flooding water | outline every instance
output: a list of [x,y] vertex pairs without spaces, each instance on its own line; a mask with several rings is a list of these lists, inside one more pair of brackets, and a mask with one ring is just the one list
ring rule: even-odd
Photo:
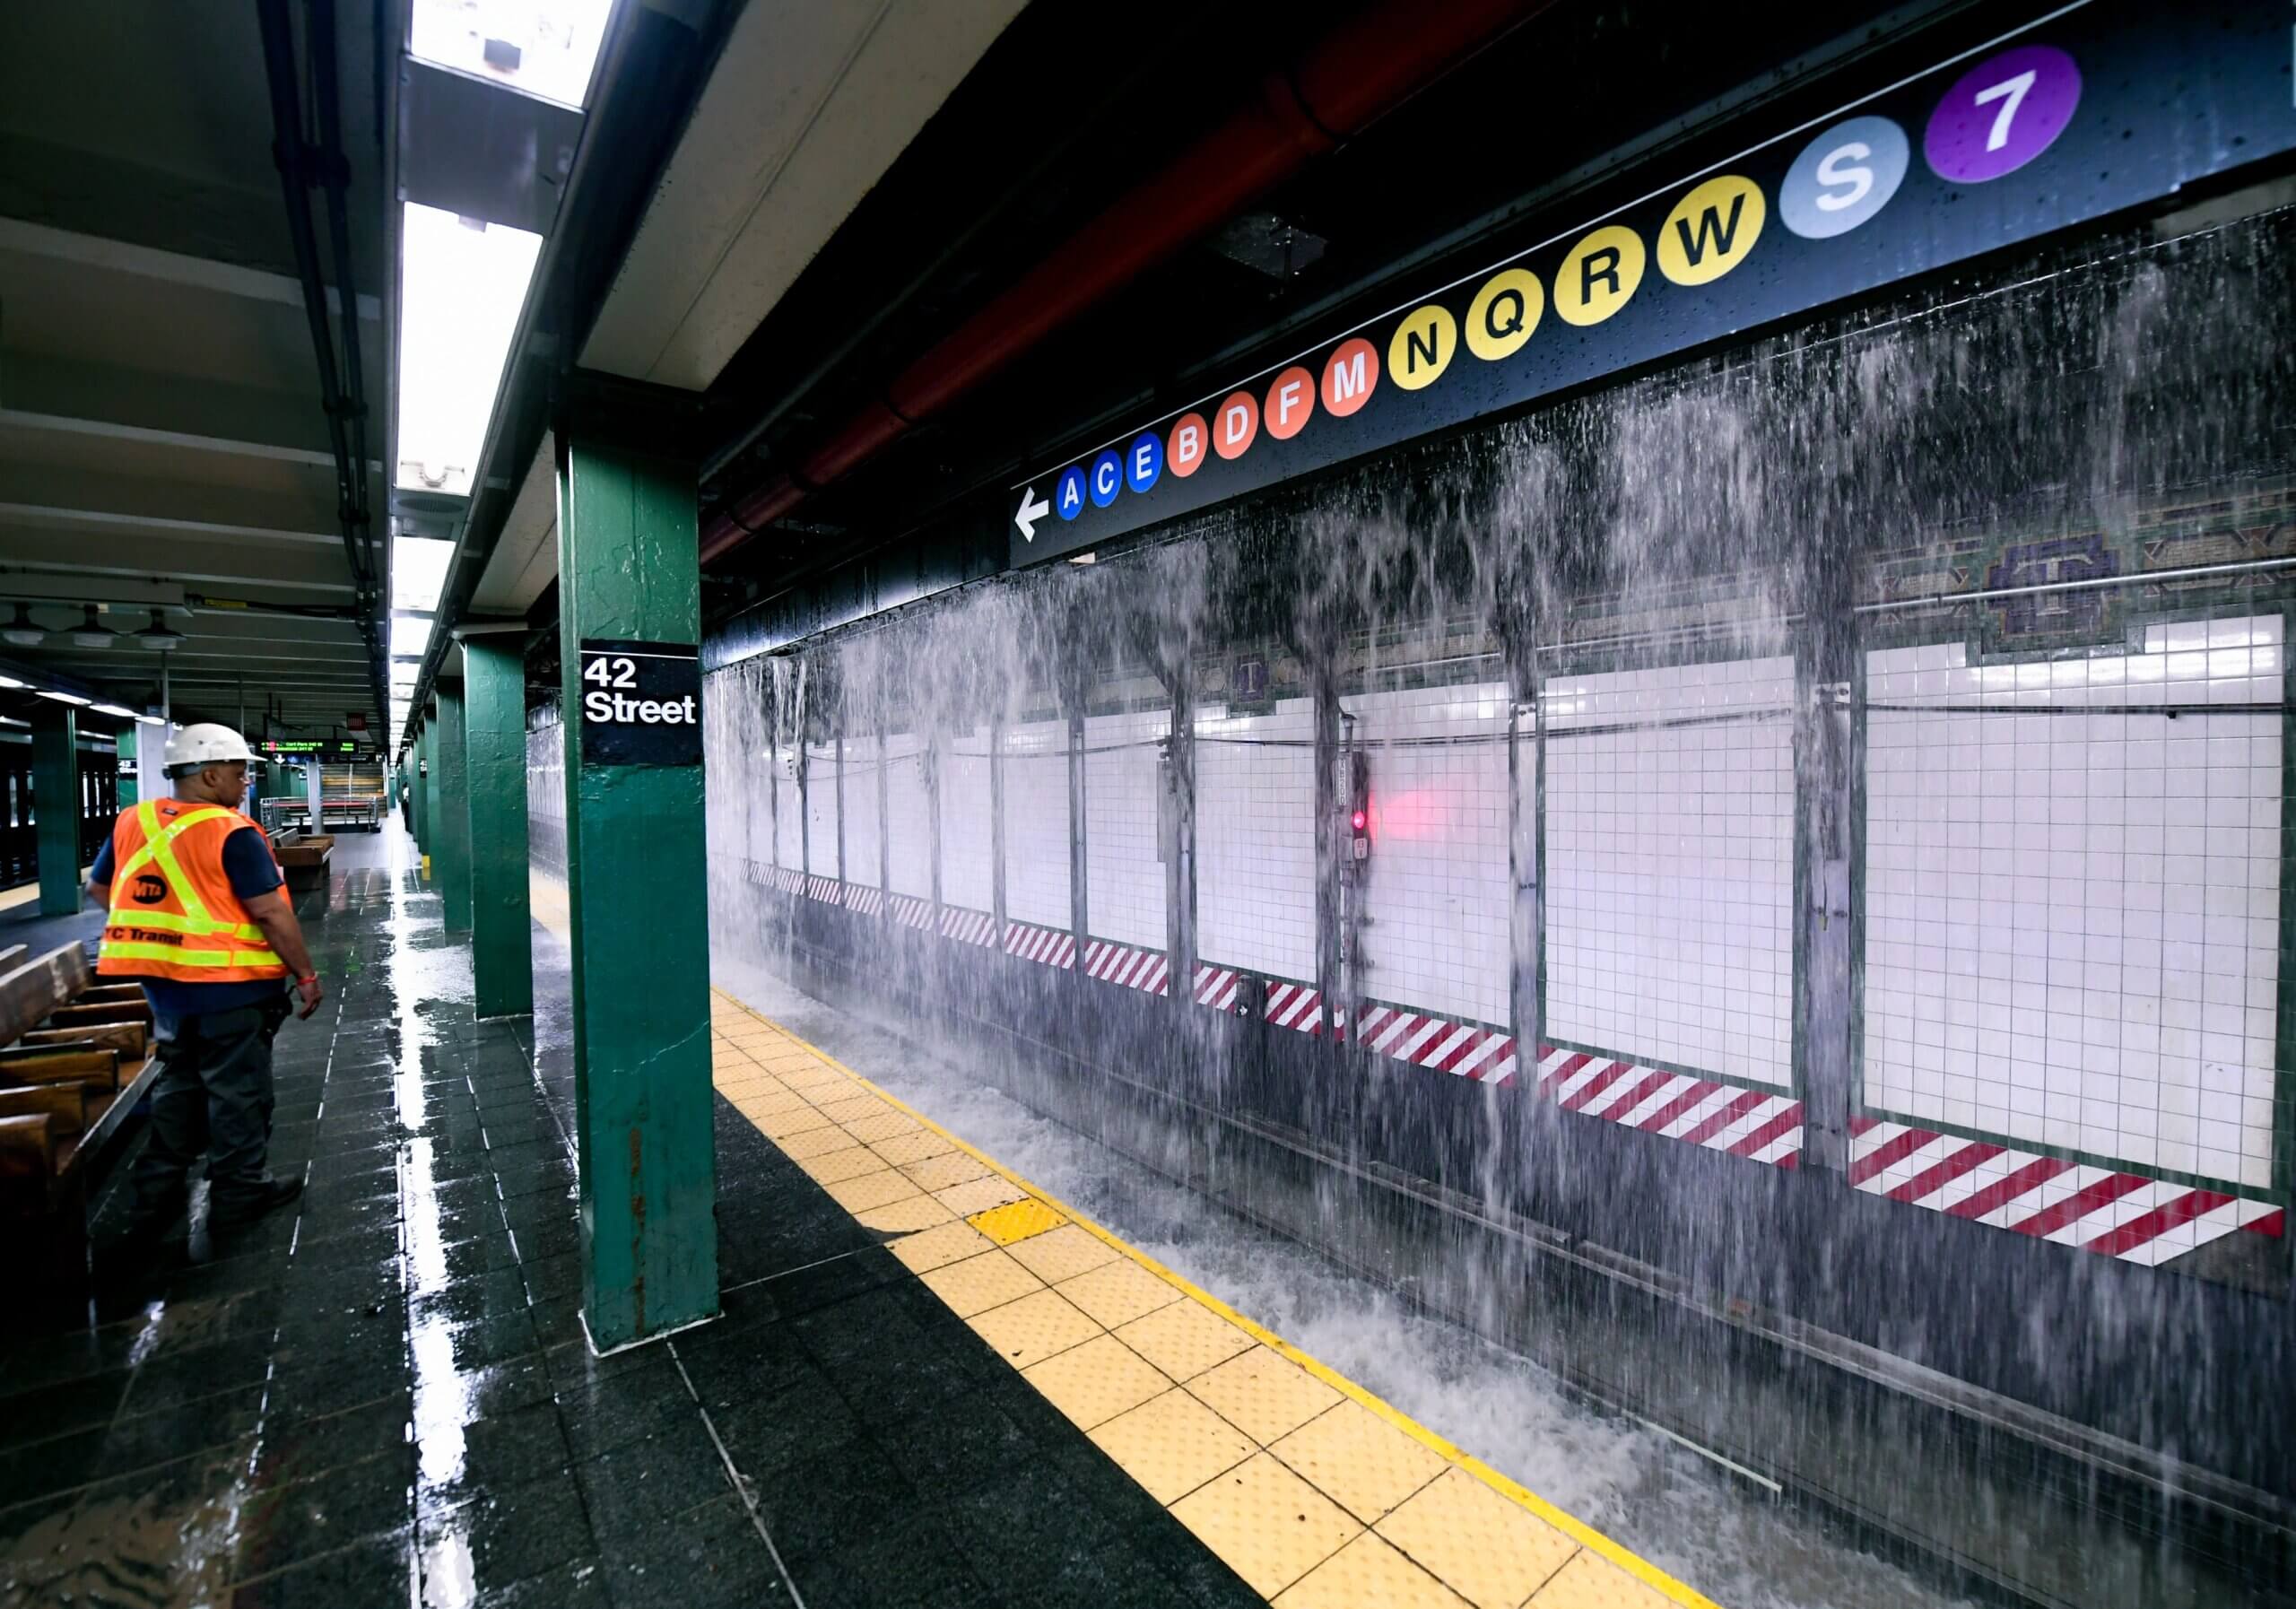
[[763,970],[721,957],[715,981],[1030,1180],[1441,1435],[1731,1609],[1944,1609],[1970,1602],[1864,1552],[1815,1517],[1795,1513],[1657,1431],[1582,1405],[1543,1370],[1343,1272],[1300,1247],[1269,1235],[1004,1094],[975,1059],[956,1049],[923,1048],[885,1025],[804,995]]
[[[984,1023],[1166,1083],[1170,1092],[1662,1265],[1710,1296],[1784,1313],[2255,1486],[2285,1489],[2284,1441],[2245,1405],[2289,1361],[2274,1309],[2085,1252],[2202,1179],[2231,1215],[2271,1207],[2283,646],[2296,353],[2291,213],[2169,242],[2126,239],[2005,271],[1995,290],[1848,317],[1222,511],[1136,550],[1001,578],[801,642],[736,623],[706,694],[713,919],[724,972],[899,1093],[1424,1421],[1728,1603],[1881,1605],[1935,1601],[1924,1589],[1647,1428],[1578,1408],[1537,1370],[1255,1231],[1015,1106],[948,1047]],[[1874,1124],[1999,1156],[2078,1155],[2084,1170],[1987,1220],[2068,1242],[2044,1263],[1938,1232],[1941,1213],[1770,1186],[1824,1147],[1838,1180]],[[2114,1552],[2106,1601],[2210,1603],[2144,1535],[2075,1544],[1970,1489],[1921,1523],[1988,1536],[1999,1569],[2046,1555],[2050,1593],[2084,1602],[2083,1547]],[[1618,1091],[1737,1161],[1709,1170],[1531,1102],[1458,1100],[1463,1077],[1528,1083],[1543,1042],[1614,1062]],[[1615,1398],[1649,1405],[1695,1381],[1736,1412],[1730,1344],[1720,1329],[1622,1359]],[[1476,1263],[1462,1240],[1450,1309],[1532,1351],[1515,1271]],[[1890,1407],[1853,1399],[1779,1428],[1790,1458],[1893,1435]],[[1173,991],[1265,988],[1273,1036],[1233,1033],[1211,1010],[1144,1013],[1174,955]],[[922,1055],[765,981],[841,968]],[[1337,1035],[1404,1022],[1446,1061],[1388,1048],[1366,1074],[1326,1053]],[[1100,980],[1076,991],[978,961],[979,944]],[[2266,1257],[2233,1239],[2208,1252],[2252,1283]],[[1866,1470],[1869,1509],[1917,1501]],[[2146,1246],[2144,1265],[2175,1264],[2197,1237]],[[2094,1211],[2076,1190],[2135,1169]]]

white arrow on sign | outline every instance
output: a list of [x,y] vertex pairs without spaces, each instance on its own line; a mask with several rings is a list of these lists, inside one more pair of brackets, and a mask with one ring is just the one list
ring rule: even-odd
[[1050,502],[1034,500],[1034,490],[1031,484],[1024,492],[1013,521],[1025,540],[1032,541],[1034,522],[1050,511]]

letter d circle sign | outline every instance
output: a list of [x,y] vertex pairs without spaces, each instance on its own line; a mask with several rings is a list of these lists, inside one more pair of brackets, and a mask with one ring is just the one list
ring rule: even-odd
[[635,640],[583,639],[580,644],[580,763],[585,766],[697,765],[702,761],[698,647],[694,645]]

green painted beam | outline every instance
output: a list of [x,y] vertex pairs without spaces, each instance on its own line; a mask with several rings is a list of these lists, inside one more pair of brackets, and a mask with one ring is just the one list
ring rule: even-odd
[[71,915],[83,905],[79,834],[80,789],[76,748],[76,710],[69,706],[41,699],[32,713],[33,782],[40,915]]
[[439,809],[433,850],[433,882],[442,894],[444,930],[454,933],[472,930],[472,843],[464,688],[462,682],[441,681],[437,683],[437,795]]
[[559,435],[559,578],[575,1057],[586,1317],[593,1346],[608,1351],[714,1316],[718,1309],[703,789],[700,765],[597,764],[585,753],[580,644],[590,639],[697,644],[700,626],[695,480],[691,467],[621,449],[576,431]]
[[463,642],[467,778],[466,830],[470,850],[475,1014],[481,1018],[523,1014],[533,1010],[533,980],[527,861],[528,831],[526,783],[524,657],[522,634],[469,636]]

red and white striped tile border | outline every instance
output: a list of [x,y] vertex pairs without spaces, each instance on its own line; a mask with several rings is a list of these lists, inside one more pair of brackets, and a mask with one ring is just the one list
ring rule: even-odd
[[1802,1106],[1787,1092],[1748,1089],[1645,1067],[1631,1062],[1566,1048],[1543,1048],[1537,1087],[1563,1110],[1600,1118],[1646,1132],[1789,1169],[1797,1166],[1803,1139]]
[[2277,1238],[2285,1232],[2285,1210],[2266,1202],[2109,1170],[1867,1118],[1854,1118],[1850,1179],[1855,1187],[1897,1201],[2152,1266],[2241,1229]]
[[1084,953],[1086,973],[1096,979],[1161,996],[1168,992],[1169,958],[1165,952],[1094,940],[1087,944]]
[[1004,949],[1008,954],[1059,969],[1072,969],[1074,963],[1075,947],[1073,935],[1064,931],[1021,923],[1007,923]]
[[[2151,1266],[2240,1230],[2276,1237],[2285,1234],[2285,1212],[2269,1202],[2149,1178],[1866,1118],[1853,1118],[1852,1185],[1892,1200]],[[1788,1170],[1798,1166],[1804,1140],[1802,1104],[1787,1092],[1743,1088],[1591,1053],[1542,1047],[1535,1087],[1564,1110]],[[1365,1008],[1361,1032],[1368,1047],[1396,1060],[1501,1087],[1518,1083],[1518,1046],[1500,1030],[1379,1005]],[[856,887],[776,867],[764,879],[772,886],[870,914],[890,909],[896,922],[926,930],[934,926],[930,900]],[[1169,958],[1163,951],[1094,940],[1083,950],[1084,970],[1094,979],[1160,996],[1170,993]],[[1077,965],[1073,935],[1032,924],[1007,923],[1004,948],[1013,956],[1065,970]],[[1321,1031],[1320,996],[1311,986],[1270,978],[1265,1014],[1273,1025],[1314,1033]],[[1192,994],[1199,1005],[1234,1012],[1242,974],[1208,964],[1197,967]],[[942,936],[985,947],[996,942],[993,916],[944,906],[938,923]]]
[[1518,1069],[1515,1039],[1499,1030],[1447,1020],[1382,1005],[1366,1007],[1358,1035],[1366,1047],[1398,1060],[1499,1086],[1513,1083]]
[[962,942],[987,946],[994,944],[996,937],[996,922],[992,916],[955,907],[943,907],[940,928],[942,936]]

